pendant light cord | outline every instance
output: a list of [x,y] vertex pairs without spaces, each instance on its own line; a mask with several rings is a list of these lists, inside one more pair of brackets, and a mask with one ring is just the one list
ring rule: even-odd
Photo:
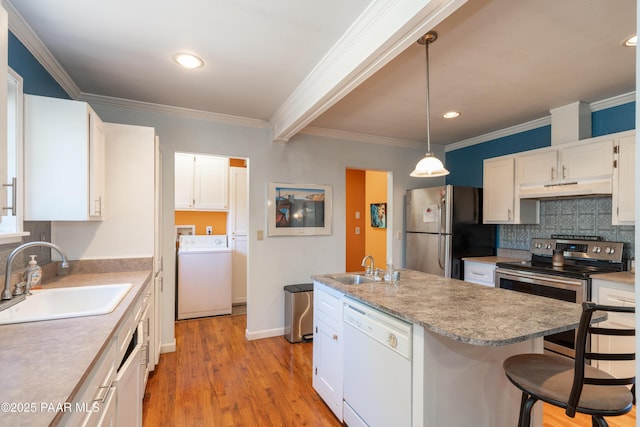
[[425,43],[426,73],[425,71],[426,79],[426,120],[427,142],[427,152],[431,154],[430,139],[430,104],[429,81],[429,45],[432,41],[430,39],[426,39],[424,45]]

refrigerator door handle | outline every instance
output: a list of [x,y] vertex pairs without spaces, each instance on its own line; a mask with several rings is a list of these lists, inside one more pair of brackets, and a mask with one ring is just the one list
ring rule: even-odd
[[442,229],[442,216],[443,212],[442,205],[442,201],[438,206],[439,213],[438,218],[438,264],[440,268],[440,269],[444,270],[444,264],[442,260],[442,234],[443,236]]

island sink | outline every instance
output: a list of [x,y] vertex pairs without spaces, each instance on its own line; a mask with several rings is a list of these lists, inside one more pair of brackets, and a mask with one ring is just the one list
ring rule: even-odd
[[348,274],[346,275],[330,276],[331,279],[339,282],[346,285],[354,285],[368,283],[372,283],[376,281],[372,278],[363,275],[357,274]]
[[7,324],[59,319],[88,316],[101,315],[110,313],[115,309],[132,287],[130,283],[114,284],[33,290],[31,295],[24,300],[9,308],[0,312],[0,324]]

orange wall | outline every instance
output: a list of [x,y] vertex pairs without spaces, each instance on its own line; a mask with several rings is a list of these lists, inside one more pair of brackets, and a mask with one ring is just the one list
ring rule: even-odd
[[227,212],[187,211],[175,211],[175,225],[196,225],[196,235],[202,235],[206,234],[206,226],[212,226],[213,230],[213,234],[226,234],[227,232],[226,228]]
[[366,230],[365,237],[365,254],[372,255],[376,263],[376,267],[384,269],[386,265],[386,244],[387,228],[377,228],[371,227],[371,219],[370,204],[387,203],[387,172],[375,171],[366,170],[365,207],[366,215],[365,226]]
[[[365,170],[346,169],[346,271],[362,271],[361,262],[365,254],[365,220],[366,216],[365,209]],[[356,227],[360,227],[360,234],[356,234]],[[356,220],[356,212],[359,212],[360,218]]]

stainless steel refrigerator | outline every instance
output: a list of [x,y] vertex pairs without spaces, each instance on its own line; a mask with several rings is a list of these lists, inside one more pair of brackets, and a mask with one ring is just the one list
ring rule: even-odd
[[496,225],[482,225],[482,189],[447,185],[445,186],[408,190],[406,196],[406,213],[405,228],[406,232],[405,247],[406,268],[462,280],[464,276],[464,264],[461,258],[477,256],[491,256],[496,254]]

